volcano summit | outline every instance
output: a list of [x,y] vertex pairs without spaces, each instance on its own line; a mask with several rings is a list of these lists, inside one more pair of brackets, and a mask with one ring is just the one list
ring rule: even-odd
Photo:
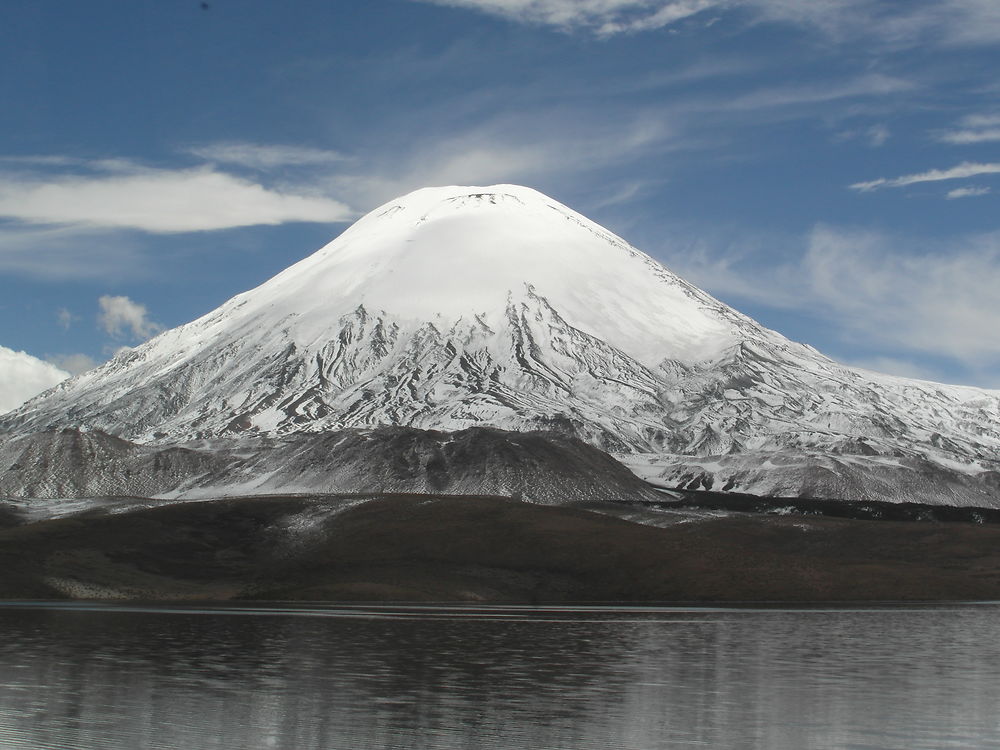
[[716,300],[582,215],[527,187],[500,186],[424,188],[376,209],[316,253],[195,321],[171,330],[95,369],[61,384],[0,419],[8,444],[52,429],[100,430],[138,443],[167,446],[219,438],[242,439],[393,425],[452,432],[482,425],[515,431],[547,430],[578,437],[617,456],[653,484],[777,495],[914,501],[963,505],[1000,505],[1000,392],[889,377],[839,365],[810,347],[790,341]]

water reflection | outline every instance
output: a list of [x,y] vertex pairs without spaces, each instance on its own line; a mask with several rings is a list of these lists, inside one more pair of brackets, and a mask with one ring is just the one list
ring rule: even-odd
[[692,611],[524,609],[304,609],[295,611],[99,608],[0,608],[0,746],[7,748],[295,748],[630,748],[895,748],[1000,747],[1000,606],[838,611]]

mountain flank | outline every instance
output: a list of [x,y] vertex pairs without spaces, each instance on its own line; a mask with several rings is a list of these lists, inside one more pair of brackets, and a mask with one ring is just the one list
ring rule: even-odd
[[[566,504],[574,502],[647,502],[659,500],[661,495],[605,453],[572,436],[538,432],[515,433],[481,426],[449,433],[405,427],[382,427],[373,429],[346,429],[322,433],[302,433],[249,440],[219,439],[183,446],[140,445],[99,431],[87,432],[64,428],[9,441],[0,448],[0,496],[14,500],[140,496],[170,500],[252,494],[381,493],[388,492],[510,496],[540,504]],[[41,510],[46,503],[33,502]]]
[[[50,475],[40,478],[15,457],[0,466],[7,494],[136,491],[141,494],[196,491],[199,480],[171,484],[178,477],[240,475],[240,444],[257,457],[244,464],[245,490],[292,491],[302,471],[324,492],[346,481],[345,464],[315,462],[290,447],[298,441],[324,452],[351,433],[396,428],[459,435],[470,427],[571,437],[612,454],[642,478],[661,487],[773,496],[1000,507],[1000,392],[886,376],[841,365],[808,346],[791,341],[710,296],[604,228],[539,192],[515,185],[426,188],[389,202],[367,215],[330,243],[271,279],[198,318],[55,387],[0,419],[0,456],[11,456],[27,441],[37,440],[41,456],[54,430],[113,436],[140,447],[113,448],[118,474],[155,464],[148,487],[138,475],[116,489],[74,461],[50,463]],[[515,471],[490,462],[482,489],[432,462],[422,464],[423,490],[505,494]],[[375,450],[369,488],[393,475]],[[384,485],[384,491],[419,489],[419,482]]]

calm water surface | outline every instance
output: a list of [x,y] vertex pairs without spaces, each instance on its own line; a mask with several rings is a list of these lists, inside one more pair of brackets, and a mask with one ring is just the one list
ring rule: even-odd
[[755,610],[327,608],[170,608],[0,605],[0,748],[205,749],[523,748],[546,749],[747,748],[802,750],[809,748],[1000,748],[1000,605],[819,610]]

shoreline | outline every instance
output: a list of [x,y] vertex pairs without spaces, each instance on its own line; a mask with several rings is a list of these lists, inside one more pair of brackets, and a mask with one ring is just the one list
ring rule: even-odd
[[617,505],[540,506],[506,498],[433,495],[387,495],[345,507],[341,499],[304,496],[206,500],[112,513],[96,511],[0,529],[0,599],[87,601],[277,601],[347,603],[571,604],[716,605],[736,602],[806,604],[895,602],[932,603],[1000,600],[1000,525],[930,521],[855,520],[811,515],[658,511]]

